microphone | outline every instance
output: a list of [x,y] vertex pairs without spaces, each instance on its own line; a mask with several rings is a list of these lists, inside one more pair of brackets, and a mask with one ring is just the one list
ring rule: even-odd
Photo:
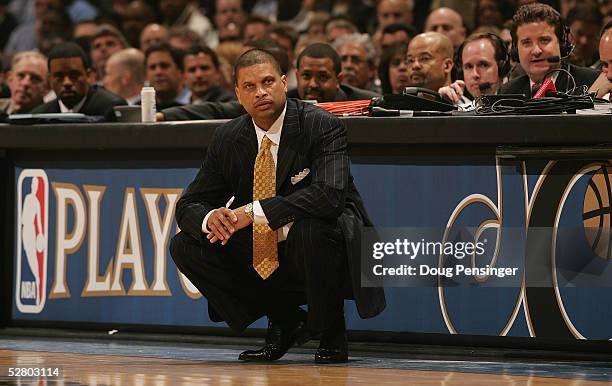
[[554,56],[550,56],[546,58],[546,61],[549,63],[557,63],[564,59],[557,55]]
[[490,89],[492,87],[492,83],[490,82],[487,82],[483,83],[478,86],[479,90],[481,93],[485,91]]

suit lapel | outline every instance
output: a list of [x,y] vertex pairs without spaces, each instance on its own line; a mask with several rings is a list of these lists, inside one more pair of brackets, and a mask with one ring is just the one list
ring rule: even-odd
[[276,180],[277,193],[279,192],[289,173],[293,165],[294,160],[297,154],[296,147],[299,139],[300,133],[299,114],[296,101],[288,99],[287,102],[287,107],[284,120],[278,154]]
[[[253,170],[255,159],[258,152],[258,147],[257,138],[251,117],[245,114],[244,118],[245,122],[239,126],[238,134],[236,140],[236,147],[241,157],[248,162],[250,166],[250,170]],[[244,168],[247,165],[243,165]]]
[[[90,87],[86,95],[86,98],[84,103],[79,112],[86,114],[91,111],[95,111],[96,110],[89,107],[94,103],[93,100],[95,99],[94,88],[95,87],[91,86]],[[97,115],[104,115],[101,110]]]

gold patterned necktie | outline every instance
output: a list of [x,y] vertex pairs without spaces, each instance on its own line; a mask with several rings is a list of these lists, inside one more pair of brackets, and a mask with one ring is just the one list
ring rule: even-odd
[[[272,230],[267,224],[253,224],[253,266],[256,271],[263,279],[267,279],[279,266],[277,244],[277,232]],[[268,137],[264,136],[262,140],[261,148],[256,158],[255,162],[253,184],[253,201],[256,201],[276,196],[276,169],[270,148],[272,143]]]

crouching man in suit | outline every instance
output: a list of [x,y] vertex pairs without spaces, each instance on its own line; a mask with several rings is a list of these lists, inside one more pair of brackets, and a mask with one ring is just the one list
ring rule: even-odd
[[[226,123],[217,129],[198,174],[177,204],[176,217],[181,231],[171,242],[171,254],[177,266],[208,300],[209,314],[213,321],[225,321],[234,330],[239,332],[264,315],[269,320],[265,346],[258,350],[249,350],[240,354],[239,359],[247,361],[271,361],[279,359],[296,343],[302,343],[320,333],[320,345],[315,356],[316,363],[339,363],[349,360],[343,307],[345,298],[355,299],[360,316],[366,318],[378,315],[385,307],[383,288],[365,288],[360,286],[360,226],[371,224],[351,177],[345,128],[340,120],[317,107],[286,97],[287,80],[275,58],[265,50],[253,49],[243,54],[234,66],[235,89],[238,100],[248,113]],[[307,313],[299,306],[307,304]]]

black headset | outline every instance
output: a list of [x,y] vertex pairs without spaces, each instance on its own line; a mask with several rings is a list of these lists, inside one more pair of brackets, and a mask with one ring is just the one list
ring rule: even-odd
[[[560,48],[560,58],[563,59],[568,57],[573,52],[574,46],[570,40],[570,30],[568,26],[564,23],[559,13],[555,9],[555,13],[558,19],[558,24],[555,28],[555,32],[557,36],[559,42]],[[518,48],[517,43],[518,38],[516,33],[517,27],[511,28],[512,42],[510,53],[510,58],[515,62],[519,62]]]
[[[498,68],[498,74],[499,78],[504,78],[510,71],[512,67],[510,62],[508,53],[505,42],[498,36],[492,33],[483,33],[478,39],[470,40],[469,43],[482,39],[489,40],[493,46],[495,53],[495,58]],[[456,51],[454,61],[457,75],[457,79],[464,79],[463,74],[462,52],[467,42],[463,42]]]

